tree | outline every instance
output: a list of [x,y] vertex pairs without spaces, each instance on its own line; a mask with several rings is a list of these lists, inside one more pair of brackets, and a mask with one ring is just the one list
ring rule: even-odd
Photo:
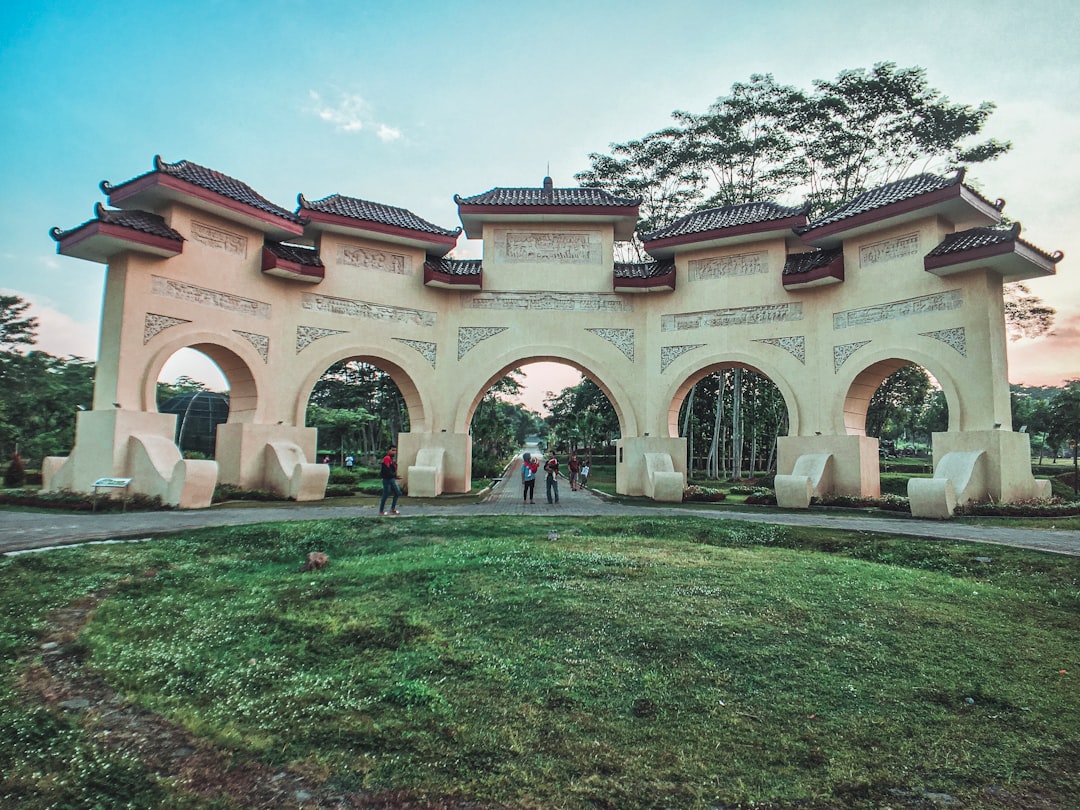
[[1018,282],[1004,286],[1005,319],[1010,340],[1025,338],[1031,339],[1050,333],[1054,322],[1055,310],[1031,292],[1026,285]]
[[1063,444],[1068,446],[1073,459],[1074,469],[1074,493],[1080,492],[1080,479],[1077,472],[1078,454],[1080,454],[1080,379],[1075,379],[1067,382],[1062,390],[1051,399],[1050,408],[1052,423],[1049,440],[1056,446]]
[[885,379],[872,396],[867,412],[866,423],[866,435],[893,440],[905,434],[915,435],[919,418],[927,406],[933,386],[929,375],[919,366],[910,364],[900,368]]
[[391,376],[375,366],[358,360],[345,360],[332,365],[316,383],[309,398],[309,405],[333,410],[364,411],[375,418],[363,421],[359,434],[352,434],[357,446],[337,449],[355,450],[362,456],[369,457],[373,464],[379,453],[397,440],[398,433],[408,430],[409,420],[405,402]]
[[26,310],[30,307],[30,303],[25,301],[20,296],[8,295],[0,295],[0,352],[15,352],[36,342],[36,332],[39,324],[36,317],[24,317]]

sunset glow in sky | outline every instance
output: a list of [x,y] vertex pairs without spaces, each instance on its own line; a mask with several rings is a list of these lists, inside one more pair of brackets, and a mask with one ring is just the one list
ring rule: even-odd
[[[337,193],[400,206],[446,229],[458,225],[454,194],[472,195],[496,186],[538,186],[547,173],[559,187],[576,185],[572,175],[588,167],[587,155],[667,126],[673,109],[698,112],[754,73],[773,73],[778,81],[809,89],[813,80],[883,61],[926,67],[930,83],[955,102],[998,104],[984,135],[1013,141],[1013,152],[996,163],[972,168],[967,177],[989,198],[1006,198],[1005,214],[1023,224],[1023,238],[1048,251],[1064,251],[1055,276],[1028,285],[1058,312],[1054,335],[1010,344],[1010,382],[1053,386],[1080,377],[1080,112],[1080,7],[1072,1],[914,0],[905,3],[673,0],[665,4],[632,0],[528,4],[281,0],[141,3],[119,0],[109,3],[67,2],[8,5],[3,14],[5,34],[0,50],[0,95],[4,110],[2,189],[9,208],[0,225],[0,289],[29,299],[41,323],[38,348],[59,355],[95,356],[105,267],[56,255],[49,228],[71,228],[92,218],[101,180],[119,183],[151,170],[155,153],[170,162],[187,159],[245,181],[267,199],[292,210],[301,191],[310,200]],[[545,392],[578,382],[578,371],[534,367],[526,405],[539,410]],[[167,366],[167,373],[200,373],[184,361]],[[479,256],[479,247],[462,242],[456,256]]]

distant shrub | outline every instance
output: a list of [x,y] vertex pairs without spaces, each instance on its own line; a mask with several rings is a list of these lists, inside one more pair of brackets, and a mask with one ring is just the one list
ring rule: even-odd
[[268,501],[279,501],[286,500],[276,493],[263,490],[247,490],[228,484],[219,483],[215,489],[212,502],[217,503],[233,500]]
[[21,488],[26,482],[26,475],[25,466],[19,453],[15,452],[12,456],[11,460],[5,472],[4,479],[4,486],[7,488]]
[[683,495],[683,500],[687,502],[717,502],[726,499],[726,493],[717,489],[695,485],[689,485],[684,488]]

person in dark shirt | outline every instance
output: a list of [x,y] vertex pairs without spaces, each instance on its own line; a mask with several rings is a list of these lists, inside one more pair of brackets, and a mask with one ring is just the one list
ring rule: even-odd
[[379,516],[386,515],[385,509],[386,503],[392,492],[391,515],[398,515],[397,503],[402,491],[397,483],[398,479],[396,458],[397,450],[396,446],[391,446],[383,460],[380,471],[383,486],[383,490],[379,508]]
[[550,504],[559,502],[558,483],[557,479],[559,467],[559,462],[553,451],[551,456],[545,464],[544,469],[547,474],[546,481],[547,502]]

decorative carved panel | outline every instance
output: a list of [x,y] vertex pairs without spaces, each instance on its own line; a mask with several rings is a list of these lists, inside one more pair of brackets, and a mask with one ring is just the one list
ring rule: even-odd
[[343,265],[371,269],[394,274],[405,275],[412,274],[412,262],[408,256],[371,248],[348,245],[339,245],[337,255],[337,262]]
[[589,328],[585,330],[592,333],[611,343],[618,349],[632,362],[634,361],[634,330],[626,328]]
[[192,228],[191,235],[193,240],[208,247],[245,258],[247,254],[247,237],[213,226],[193,220],[191,224]]
[[429,342],[398,338],[394,338],[394,340],[409,346],[417,351],[428,360],[432,368],[436,368],[436,358],[437,344],[433,342]]
[[221,310],[264,319],[269,319],[271,315],[271,304],[242,297],[227,293],[198,286],[159,276],[152,276],[151,292],[157,295],[197,304]]
[[960,308],[963,303],[961,289],[947,291],[873,306],[834,313],[834,330],[837,330],[910,317],[928,313],[948,311]]
[[263,359],[264,363],[268,361],[269,347],[269,337],[267,336],[248,332],[240,330],[232,330],[237,334],[246,339],[253,345]]
[[435,327],[437,313],[415,309],[329,296],[304,293],[301,300],[302,308],[309,311],[378,321],[399,322],[428,327]]
[[302,325],[297,327],[295,352],[298,354],[309,345],[315,341],[323,338],[339,334],[344,334],[347,330],[341,330],[329,329]]
[[469,309],[504,310],[530,310],[537,311],[550,310],[588,312],[633,312],[633,305],[614,294],[594,293],[551,293],[547,292],[525,293],[505,293],[493,292],[478,294],[464,301],[463,307]]
[[761,324],[803,320],[802,305],[799,301],[783,304],[721,309],[697,312],[662,315],[661,326],[662,331],[678,331],[691,329]]
[[459,327],[458,332],[458,358],[459,360],[479,343],[505,331],[510,327]]
[[768,255],[766,251],[757,252],[710,258],[690,261],[688,265],[689,280],[707,280],[725,277],[764,274],[768,272]]
[[860,268],[890,261],[907,256],[920,253],[918,232],[915,232],[861,246],[859,254]]
[[600,264],[602,258],[601,237],[599,231],[564,231],[556,232],[513,230],[501,230],[496,233],[495,246],[496,259],[506,263],[583,264]]
[[805,336],[790,336],[787,337],[760,339],[753,340],[756,342],[776,346],[788,352],[805,365]]
[[661,347],[660,352],[660,367],[662,373],[667,370],[668,366],[684,353],[706,346],[708,344],[689,344],[687,345],[669,346]]
[[144,334],[143,345],[147,344],[151,339],[164,330],[174,326],[186,323],[190,323],[191,321],[174,317],[151,313],[146,313],[144,317]]
[[919,333],[922,336],[929,337],[942,342],[956,350],[962,356],[966,357],[966,333],[963,327],[952,328],[927,332]]
[[833,346],[834,358],[834,373],[837,373],[842,365],[849,359],[852,354],[862,347],[870,343],[872,341],[862,341]]

